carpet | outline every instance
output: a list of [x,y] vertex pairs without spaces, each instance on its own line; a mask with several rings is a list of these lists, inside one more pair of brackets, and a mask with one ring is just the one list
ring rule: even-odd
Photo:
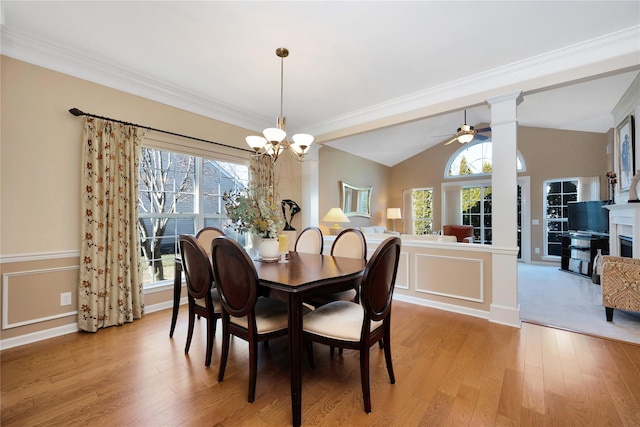
[[590,278],[562,271],[557,267],[519,263],[518,268],[520,317],[523,322],[532,323],[564,329],[589,335],[640,344],[640,313],[614,310],[613,322],[606,322],[605,310],[602,304],[601,286],[592,283]]

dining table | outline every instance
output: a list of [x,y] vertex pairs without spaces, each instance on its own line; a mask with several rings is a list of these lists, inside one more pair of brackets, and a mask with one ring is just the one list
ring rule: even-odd
[[[362,259],[296,252],[289,252],[286,256],[286,263],[275,260],[263,260],[256,256],[252,257],[259,279],[259,295],[284,301],[288,303],[288,327],[292,421],[294,426],[301,425],[302,388],[303,326],[304,300],[317,296],[335,293],[353,288],[366,266],[366,261]],[[170,334],[171,338],[175,329],[180,302],[182,286],[182,263],[180,258],[176,256],[174,266],[174,296]]]
[[343,291],[353,287],[356,279],[362,275],[366,266],[366,261],[362,259],[293,252],[289,252],[286,262],[253,260],[258,276],[261,295],[282,300],[288,302],[288,328],[292,417],[292,426],[300,426],[302,419],[302,368],[303,346],[303,300],[316,296]]

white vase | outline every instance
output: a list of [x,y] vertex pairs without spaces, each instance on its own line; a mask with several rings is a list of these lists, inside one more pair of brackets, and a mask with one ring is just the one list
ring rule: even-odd
[[277,239],[273,238],[263,238],[258,247],[259,256],[264,259],[277,259],[279,255],[279,243]]

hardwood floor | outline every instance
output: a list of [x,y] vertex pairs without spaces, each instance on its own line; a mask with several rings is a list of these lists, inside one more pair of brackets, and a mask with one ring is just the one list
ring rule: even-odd
[[[382,351],[375,345],[371,350],[372,414],[365,414],[362,402],[357,353],[349,350],[330,359],[328,348],[315,345],[316,368],[313,372],[304,361],[302,425],[439,426],[550,425],[639,426],[640,418],[640,346],[596,338],[529,324],[517,329],[466,316],[394,301],[392,346],[396,385],[389,384]],[[1,351],[1,426],[27,425],[152,426],[279,426],[292,424],[286,338],[274,339],[267,348],[260,346],[259,368],[255,403],[247,403],[248,371],[248,349],[245,341],[233,339],[224,382],[217,382],[221,326],[218,329],[211,368],[204,367],[206,321],[197,321],[189,356],[184,355],[187,317],[183,306],[173,340],[169,338],[170,310],[150,314],[132,324],[101,330],[96,334],[78,333]]]

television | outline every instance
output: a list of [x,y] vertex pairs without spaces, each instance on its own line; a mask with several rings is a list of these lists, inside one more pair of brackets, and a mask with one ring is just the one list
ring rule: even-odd
[[567,212],[568,226],[569,231],[582,231],[607,234],[609,233],[609,211],[603,207],[608,203],[605,201],[584,201],[580,202],[568,202],[567,206],[568,208]]

